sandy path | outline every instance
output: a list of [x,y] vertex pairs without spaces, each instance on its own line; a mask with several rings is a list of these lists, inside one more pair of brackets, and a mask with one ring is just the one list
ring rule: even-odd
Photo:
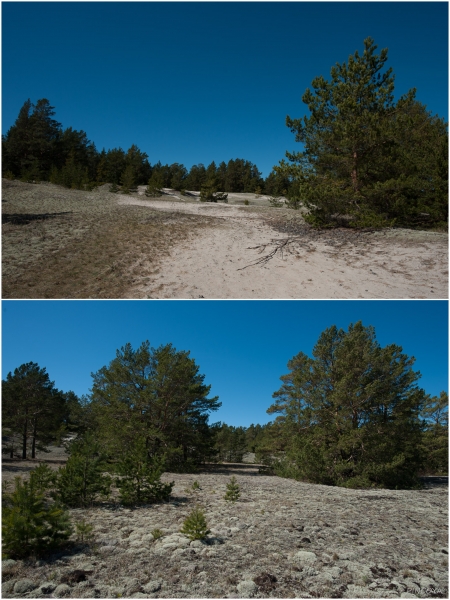
[[[150,282],[138,282],[127,296],[137,298],[203,298],[242,299],[259,298],[276,299],[421,298],[448,298],[448,243],[446,234],[403,231],[391,231],[368,235],[354,243],[341,246],[329,245],[320,241],[308,242],[309,247],[295,246],[282,257],[278,254],[264,266],[258,265],[239,270],[263,256],[250,247],[286,238],[286,234],[281,233],[268,226],[263,213],[247,208],[230,205],[185,203],[120,196],[118,200],[121,204],[139,204],[166,211],[212,216],[211,228],[205,228],[199,235],[179,244],[160,262],[159,271]],[[268,247],[263,254],[267,254],[272,248]]]

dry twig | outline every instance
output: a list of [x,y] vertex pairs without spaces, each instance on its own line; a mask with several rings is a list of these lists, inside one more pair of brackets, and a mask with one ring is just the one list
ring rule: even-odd
[[301,238],[297,236],[293,237],[289,237],[284,239],[272,239],[270,242],[253,247],[249,247],[246,249],[259,249],[261,254],[269,246],[274,246],[273,250],[256,261],[237,270],[242,270],[252,266],[260,265],[264,266],[266,264],[279,252],[283,260],[283,253],[289,250],[289,246],[295,242],[297,244],[305,248],[309,251],[311,251],[311,246],[301,242]]

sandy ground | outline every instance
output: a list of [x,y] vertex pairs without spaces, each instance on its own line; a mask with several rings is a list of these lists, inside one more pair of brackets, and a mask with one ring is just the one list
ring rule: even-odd
[[442,233],[399,230],[390,230],[359,236],[355,242],[348,243],[299,238],[281,255],[279,251],[267,264],[250,266],[273,249],[272,240],[284,240],[288,235],[271,227],[267,217],[279,212],[272,209],[232,204],[184,202],[179,199],[155,200],[124,195],[117,197],[120,204],[145,205],[152,209],[211,217],[211,226],[175,246],[169,255],[160,261],[159,270],[151,280],[137,281],[127,297],[145,298],[276,299],[340,299],[361,298],[384,299],[448,299],[448,236]]

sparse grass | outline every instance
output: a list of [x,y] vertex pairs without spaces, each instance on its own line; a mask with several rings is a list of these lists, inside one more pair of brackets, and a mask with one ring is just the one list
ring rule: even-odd
[[3,298],[117,298],[128,297],[128,290],[137,281],[151,278],[156,271],[159,258],[165,257],[172,245],[187,237],[194,228],[211,225],[209,221],[194,215],[162,213],[143,206],[118,205],[117,196],[103,189],[91,192],[72,190],[46,183],[37,185],[3,179],[3,235]]

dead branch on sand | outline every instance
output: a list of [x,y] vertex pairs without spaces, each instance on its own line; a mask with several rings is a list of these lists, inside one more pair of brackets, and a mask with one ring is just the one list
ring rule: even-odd
[[291,244],[295,243],[303,247],[308,251],[314,250],[311,246],[301,241],[299,236],[294,237],[290,237],[283,239],[272,239],[270,242],[253,247],[249,247],[246,249],[258,249],[260,254],[269,246],[274,246],[274,248],[267,254],[263,256],[256,261],[236,270],[243,270],[251,266],[261,265],[263,266],[269,262],[278,252],[281,256],[282,260],[284,252],[288,252]]

